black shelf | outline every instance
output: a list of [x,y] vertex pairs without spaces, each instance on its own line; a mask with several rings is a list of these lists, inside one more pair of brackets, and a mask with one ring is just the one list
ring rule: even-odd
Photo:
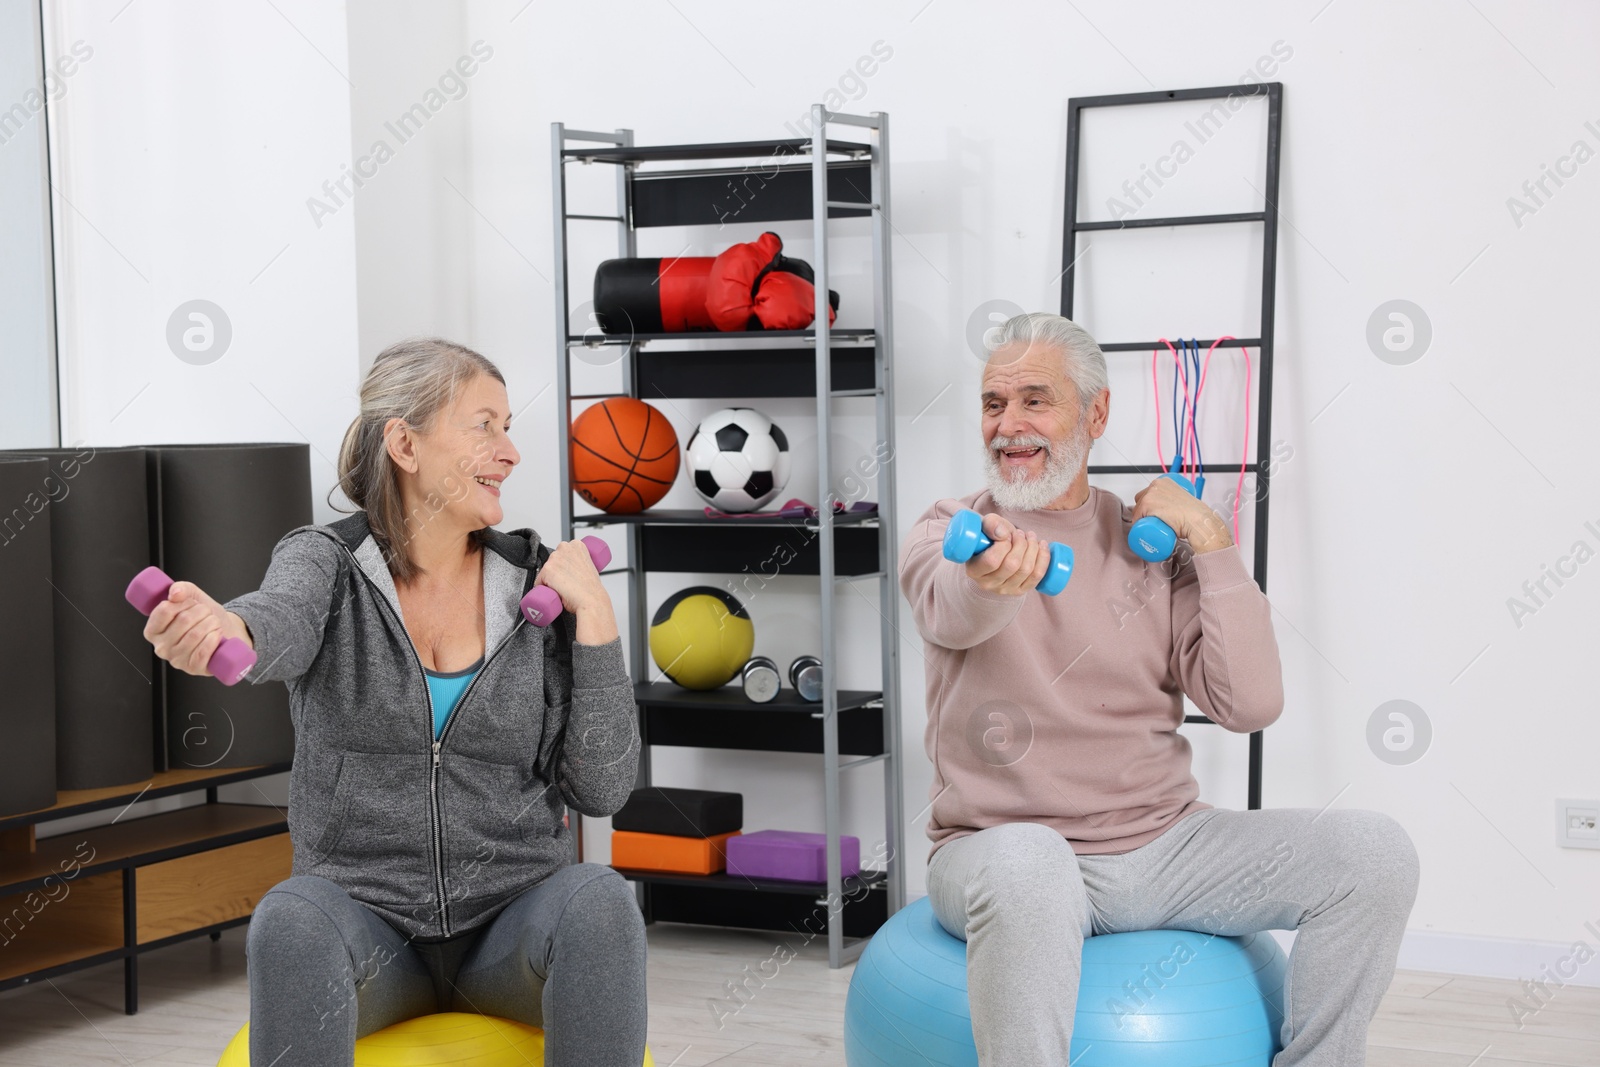
[[[778,576],[820,576],[820,530],[803,519],[769,524],[750,520],[704,520],[695,523],[639,525],[640,567],[643,571],[745,575],[747,580],[759,583]],[[845,523],[836,525],[833,530],[834,576],[851,577],[874,574],[879,568],[879,527]]]
[[[634,231],[646,228],[812,221],[812,175],[810,139],[796,139],[673,146],[636,146],[566,149],[562,154],[564,162],[576,160],[634,166],[641,163],[758,160],[741,166],[725,165],[670,171],[630,171],[630,210],[627,222]],[[828,218],[870,218],[871,161],[869,144],[831,140],[826,143],[827,154],[847,157],[826,161]]]
[[39,888],[73,864],[73,849],[86,842],[94,851],[94,861],[78,865],[78,874],[86,877],[151,864],[288,832],[285,814],[274,806],[257,804],[203,803],[40,840],[34,852],[0,852],[0,895],[12,895]]
[[[752,887],[749,883],[735,886],[727,876],[678,876],[619,869],[623,876],[644,884],[649,900],[649,920],[748,929],[806,933],[826,940],[830,918],[827,888],[820,884],[786,882],[790,889]],[[888,890],[880,880],[865,887],[854,878],[844,879],[839,900],[834,904],[844,938],[870,938],[888,919]],[[714,878],[724,879],[724,884],[712,884]]]
[[[573,523],[596,526],[609,524],[660,525],[688,525],[730,529],[744,527],[802,526],[815,524],[817,520],[782,516],[774,512],[756,512],[740,518],[715,518],[706,516],[701,509],[673,509],[653,508],[642,512],[627,514],[594,513],[574,516]],[[835,513],[834,525],[857,525],[877,521],[877,510]]]
[[[732,686],[697,692],[683,689],[668,681],[635,684],[635,698],[640,710],[644,743],[653,746],[718,748],[735,750],[823,754],[823,712],[820,703],[802,701],[792,689],[782,689],[774,701],[760,705],[747,699],[740,688]],[[839,754],[854,756],[881,756],[885,751],[881,706],[868,706],[882,697],[878,691],[838,690]]]
[[[809,154],[813,143],[809,137],[784,139],[653,146],[625,146],[605,148],[579,148],[565,149],[562,154],[564,159],[592,160],[598,162],[628,163],[755,158],[786,154]],[[830,139],[823,143],[828,154],[856,155],[870,155],[871,145]]]
[[[634,364],[638,396],[645,398],[733,398],[816,397],[816,351],[814,347],[670,351],[646,346],[639,351]],[[830,346],[831,390],[836,392],[876,389],[873,347],[867,346]]]
[[[812,169],[808,162],[800,166],[762,163],[735,168],[723,167],[667,172],[635,172],[632,183],[632,226],[636,230],[654,227],[797,222],[813,220]],[[866,161],[832,161],[827,164],[827,214],[830,219],[870,217],[871,163]]]
[[[801,330],[707,331],[616,334],[605,334],[596,338],[580,334],[568,334],[568,344],[575,347],[597,347],[659,341],[746,341],[754,339],[814,339],[817,335],[816,329],[809,328]],[[835,328],[827,331],[830,342],[859,343],[873,341],[874,331],[869,328]]]
[[[659,885],[684,885],[699,888],[801,895],[813,897],[826,894],[828,889],[826,882],[803,882],[786,880],[753,878],[721,872],[707,875],[618,867],[612,867],[627,879]],[[864,869],[860,874],[842,877],[841,894],[848,894],[883,883],[887,876],[885,871]]]
[[[752,581],[763,582],[779,576],[820,576],[819,526],[816,519],[771,517],[711,519],[698,509],[654,509],[629,515],[590,514],[573,516],[574,526],[596,527],[613,524],[638,526],[641,571],[746,575]],[[834,514],[834,575],[842,577],[857,577],[878,572],[879,527],[877,511]]]
[[[742,712],[788,713],[799,712],[822,712],[821,702],[805,701],[791,689],[785,688],[770,702],[759,703],[749,700],[738,686],[728,685],[715,689],[698,691],[688,690],[669,682],[635,683],[635,700],[639,705],[668,707],[683,710],[706,711],[735,710]],[[840,690],[836,693],[840,712],[861,708],[882,698],[881,691]]]
[[205,788],[210,795],[219,786],[290,771],[291,763],[284,762],[233,769],[212,771],[178,771],[158,772],[149,781],[121,787],[60,791],[56,805],[0,818],[0,830],[29,826],[96,811],[128,806],[133,802],[179,795]]

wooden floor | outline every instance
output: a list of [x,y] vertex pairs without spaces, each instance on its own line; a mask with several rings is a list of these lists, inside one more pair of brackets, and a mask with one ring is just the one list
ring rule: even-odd
[[[825,944],[814,942],[780,967],[771,935],[658,923],[650,928],[649,991],[649,1043],[660,1067],[745,1067],[842,1065],[842,1015],[851,969],[827,970]],[[141,958],[141,1011],[131,1018],[121,1012],[121,965],[101,967],[0,994],[0,1065],[47,1067],[118,1065],[211,1065],[249,1013],[242,928],[213,943],[203,938],[150,953]],[[1369,1067],[1505,1067],[1518,1064],[1600,1066],[1600,989],[1565,987],[1517,1030],[1506,1002],[1521,992],[1513,982],[1403,971],[1395,980],[1370,1031]],[[749,978],[743,1007],[734,1012],[725,983],[744,979],[746,969],[767,982]],[[721,1026],[712,1005],[721,1005]]]

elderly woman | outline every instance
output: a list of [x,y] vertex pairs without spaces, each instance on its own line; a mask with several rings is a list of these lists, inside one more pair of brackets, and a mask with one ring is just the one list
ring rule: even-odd
[[[610,599],[584,546],[573,541],[547,547],[530,528],[501,533],[501,485],[517,465],[504,377],[490,361],[461,345],[430,339],[396,344],[378,355],[362,385],[360,413],[345,435],[338,462],[339,487],[360,510],[342,521],[293,529],[277,543],[261,589],[221,605],[191,583],[177,582],[144,630],[159,656],[187,673],[205,676],[211,654],[226,636],[249,641],[260,659],[248,680],[287,682],[296,737],[288,810],[294,873],[263,896],[247,932],[253,1066],[351,1064],[356,1038],[404,1019],[440,1011],[478,1012],[544,1027],[551,1067],[638,1067],[646,1038],[645,940],[642,917],[628,883],[608,866],[574,862],[564,809],[605,817],[623,805],[635,780],[639,754],[636,708]],[[520,599],[536,584],[557,592],[565,610],[548,628],[531,626],[519,614]]]

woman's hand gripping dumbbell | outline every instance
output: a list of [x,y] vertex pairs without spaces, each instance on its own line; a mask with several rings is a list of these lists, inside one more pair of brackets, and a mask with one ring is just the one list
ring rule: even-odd
[[150,619],[142,633],[160,658],[191,675],[213,676],[229,687],[237,683],[257,663],[257,655],[247,641],[225,634],[232,624],[230,613],[191,582],[176,583],[157,567],[151,566],[140,572],[128,586],[124,596],[130,604]]
[[1073,564],[1073,550],[1061,542],[1041,542],[1033,532],[1019,530],[1006,519],[996,514],[981,517],[974,510],[964,509],[952,516],[943,541],[943,554],[947,560],[965,564],[969,575],[986,591],[1015,595],[1031,588],[1052,596],[1061,592],[1070,580]]
[[[557,563],[555,569],[550,566],[558,557],[554,552],[537,580],[543,583],[549,580],[546,570],[562,573],[555,583],[569,589],[571,584],[582,584],[587,579],[598,583],[597,574],[608,566],[612,558],[610,549],[604,541],[594,536],[585,536],[580,543],[587,549],[595,574],[573,573],[576,568],[563,569],[563,564]],[[562,594],[549,584],[537,584],[521,599],[520,606],[524,618],[533,625],[542,627],[550,625],[561,613],[564,607]]]

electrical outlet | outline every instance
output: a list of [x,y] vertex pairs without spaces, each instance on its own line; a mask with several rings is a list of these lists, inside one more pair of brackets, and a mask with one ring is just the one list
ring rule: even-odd
[[1560,847],[1600,849],[1600,801],[1567,799],[1558,798],[1556,802],[1557,826],[1557,842]]

